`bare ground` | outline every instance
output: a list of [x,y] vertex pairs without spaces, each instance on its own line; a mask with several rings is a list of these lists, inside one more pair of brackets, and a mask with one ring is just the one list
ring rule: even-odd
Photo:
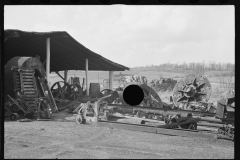
[[[63,120],[63,118],[59,118],[53,117],[54,121],[13,122],[6,121],[4,124],[5,130],[4,158],[8,159],[17,158],[37,158],[42,159],[49,158],[53,159],[64,158],[70,158],[79,159],[90,158],[107,159],[111,158],[136,159],[149,159],[182,158],[180,159],[188,158],[192,159],[207,158],[211,159],[214,158],[234,159],[234,142],[220,139],[206,139],[185,137],[171,136],[134,131],[104,128],[97,127],[93,124],[79,125],[72,121]],[[59,115],[64,114],[60,112]]]

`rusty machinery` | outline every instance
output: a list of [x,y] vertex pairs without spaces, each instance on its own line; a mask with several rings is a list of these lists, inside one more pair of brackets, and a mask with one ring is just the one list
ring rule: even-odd
[[118,93],[115,91],[110,94],[104,96],[100,98],[93,98],[89,97],[84,100],[77,109],[78,110],[77,113],[78,113],[76,117],[76,123],[86,123],[87,117],[87,111],[89,114],[89,111],[93,113],[93,118],[90,118],[90,121],[95,122],[97,122],[99,118],[100,113],[104,113],[104,114],[103,118],[107,119],[108,107],[108,103],[105,101],[101,101],[107,98],[113,97],[111,98],[114,99],[115,99],[119,97]]
[[210,98],[212,89],[209,80],[205,77],[201,75],[193,74],[189,74],[184,78],[178,81],[173,90],[172,98],[174,105],[175,108],[179,108],[183,110],[191,110],[211,112],[214,113],[215,111],[213,107],[212,106],[213,103],[207,103]]
[[[20,106],[25,107],[24,113],[31,112],[34,116],[39,110],[38,107],[40,103],[38,99],[40,97],[45,97],[45,101],[41,105],[42,110],[40,110],[42,113],[47,107],[47,110],[52,110],[52,112],[56,112],[58,110],[52,95],[48,86],[48,83],[46,79],[46,75],[44,67],[39,58],[31,57],[15,57],[10,59],[5,66],[5,102],[7,102],[4,108],[11,113],[11,111],[22,110]],[[15,104],[14,107],[9,106],[9,104]],[[13,103],[9,103],[10,100]],[[27,110],[26,105],[28,108]],[[16,109],[11,109],[14,108]]]
[[[105,96],[109,94],[113,94],[115,92],[119,95],[117,96],[113,96],[109,97],[111,100],[116,99],[112,104],[108,102],[109,106],[107,110],[109,110],[107,112],[111,115],[116,112],[120,113],[124,115],[126,114],[129,115],[129,114],[134,116],[134,115],[140,118],[143,118],[159,120],[164,120],[164,117],[162,113],[164,113],[157,109],[163,109],[170,108],[170,105],[167,104],[161,101],[161,100],[157,93],[150,87],[145,84],[139,84],[138,86],[143,89],[144,94],[144,98],[140,105],[141,106],[130,106],[124,101],[123,94],[125,88],[123,89],[118,88],[117,90],[113,92],[112,90],[106,89],[101,92],[104,93],[104,97]],[[189,116],[185,117],[181,117],[176,120],[179,122],[176,124],[172,124],[168,126],[163,126],[166,128],[172,128],[169,126],[179,126],[183,128],[194,129],[196,129],[196,122],[200,120]],[[170,123],[177,119],[175,118],[175,119],[171,120]],[[132,84],[127,84],[129,85],[134,84],[136,83],[130,83]],[[141,124],[144,124],[144,121],[142,121]],[[105,119],[109,119],[106,116]]]
[[220,136],[234,140],[235,121],[235,95],[231,94],[228,94],[228,95],[217,101],[217,103],[216,118],[222,119],[220,120],[225,123],[222,127],[220,127],[218,131]]
[[[156,126],[157,128],[172,129],[179,128],[185,129],[196,130],[199,121],[206,121],[218,123],[224,123],[228,119],[210,119],[201,116],[205,115],[212,116],[210,117],[216,116],[216,112],[209,112],[209,108],[213,105],[207,103],[210,97],[211,93],[211,86],[209,82],[205,77],[197,75],[190,75],[184,79],[179,81],[175,88],[173,95],[180,95],[178,96],[174,96],[174,106],[169,105],[161,101],[160,97],[157,94],[151,87],[143,85],[139,85],[143,90],[144,94],[144,98],[141,104],[137,106],[131,106],[126,103],[123,98],[123,93],[125,88],[119,88],[114,92],[118,92],[118,97],[112,104],[108,104],[107,108],[104,109],[108,111],[107,112],[105,119],[117,112],[122,114],[129,118],[129,116],[133,118],[136,116],[140,119],[142,118],[141,124],[145,124],[145,122],[149,122],[153,121],[154,123],[165,120],[165,125],[160,125]],[[199,129],[195,132],[182,131],[178,130],[175,133],[175,130],[171,131],[164,130],[158,131],[164,133],[164,132],[177,134],[181,134],[193,136],[207,136],[201,133],[204,132],[199,133]],[[231,125],[224,126],[219,129],[219,132],[227,134],[233,137],[234,133],[234,130],[232,126],[233,120]],[[141,130],[147,130],[139,126],[126,126],[126,124],[121,124],[113,123],[124,128],[138,128]],[[217,113],[226,116],[225,112],[228,112],[228,116],[230,116],[229,112],[222,108],[217,107]],[[183,108],[179,107],[181,103],[191,105],[196,108]],[[113,91],[109,90],[105,90],[107,95],[107,93],[112,93]],[[149,131],[156,130],[156,127],[151,129],[146,129]],[[107,122],[111,124],[112,126],[112,120]],[[218,133],[214,133],[215,136]],[[210,135],[213,137],[213,134]]]

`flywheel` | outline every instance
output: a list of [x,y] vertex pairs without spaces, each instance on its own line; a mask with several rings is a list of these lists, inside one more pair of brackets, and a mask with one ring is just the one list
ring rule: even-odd
[[205,103],[210,99],[211,93],[211,89],[212,91],[211,85],[208,79],[205,77],[201,75],[193,74],[189,74],[184,78],[178,81],[173,90],[173,97],[172,95],[174,105],[178,108],[181,103],[190,102],[205,102]]

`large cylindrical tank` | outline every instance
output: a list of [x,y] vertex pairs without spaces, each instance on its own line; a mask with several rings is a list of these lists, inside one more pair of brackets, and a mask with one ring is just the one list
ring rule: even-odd
[[14,88],[14,83],[13,76],[12,67],[25,67],[30,69],[34,69],[35,71],[35,76],[37,77],[44,78],[46,77],[46,73],[43,65],[40,60],[36,57],[15,57],[11,59],[10,59],[5,66],[4,76],[5,78],[5,86],[4,84],[5,91],[4,96],[5,94],[5,101],[9,100],[8,99],[7,95],[9,95],[14,98],[15,97]]

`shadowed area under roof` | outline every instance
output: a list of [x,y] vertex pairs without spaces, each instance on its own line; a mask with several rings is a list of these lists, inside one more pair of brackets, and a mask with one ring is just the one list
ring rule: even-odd
[[45,32],[28,32],[17,30],[10,29],[4,31],[4,65],[12,58],[18,56],[34,57],[39,54],[41,62],[44,62],[46,59],[46,38],[50,37],[50,72],[68,70],[85,70],[85,59],[88,59],[88,71],[94,70],[105,71],[120,71],[129,70],[129,68],[119,64],[111,61],[92,51],[87,48],[81,44],[72,37],[65,31]]

